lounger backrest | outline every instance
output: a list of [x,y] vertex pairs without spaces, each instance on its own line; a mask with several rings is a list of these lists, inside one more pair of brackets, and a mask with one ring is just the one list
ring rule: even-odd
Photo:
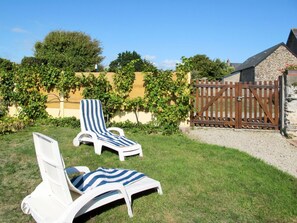
[[39,166],[40,171],[43,181],[48,188],[50,195],[55,197],[58,201],[65,205],[69,205],[73,202],[68,186],[64,170],[65,168],[59,149],[57,141],[54,140],[46,136],[39,133],[33,133],[33,137],[37,159]]
[[98,133],[103,133],[107,132],[107,131],[103,114],[102,107],[100,100],[92,99],[84,99],[80,101],[80,113],[81,111],[80,118],[80,122],[82,131],[90,131]]

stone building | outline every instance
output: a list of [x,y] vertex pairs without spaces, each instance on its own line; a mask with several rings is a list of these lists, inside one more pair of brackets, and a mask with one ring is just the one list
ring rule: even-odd
[[230,81],[237,82],[250,81],[254,82],[257,81],[274,80],[278,78],[278,76],[282,75],[282,72],[288,64],[297,64],[297,28],[292,28],[289,34],[286,45],[283,43],[278,44],[255,55],[249,58],[243,63],[239,66],[230,74],[224,77],[222,81]]
[[247,81],[248,82],[276,80],[282,73],[288,64],[297,64],[297,57],[284,43],[280,43],[255,55],[249,58],[236,69],[232,74],[235,75],[235,74],[239,75],[239,81],[243,82]]

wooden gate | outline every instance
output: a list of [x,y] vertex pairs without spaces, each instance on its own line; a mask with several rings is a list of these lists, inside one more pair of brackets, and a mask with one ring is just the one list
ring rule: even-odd
[[201,81],[198,80],[193,82],[193,93],[192,106],[193,106],[190,117],[190,122],[191,126],[208,126],[219,127],[242,128],[273,129],[279,129],[279,82],[275,81],[250,83],[228,83]]

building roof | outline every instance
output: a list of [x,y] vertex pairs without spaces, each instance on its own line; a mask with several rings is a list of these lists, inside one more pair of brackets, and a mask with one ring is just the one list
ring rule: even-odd
[[291,29],[291,30],[288,37],[287,44],[286,44],[291,51],[297,55],[297,28],[295,28]]
[[291,29],[291,30],[288,37],[287,44],[287,45],[291,45],[289,44],[292,43],[293,39],[297,39],[297,28],[295,28]]
[[230,63],[230,66],[234,67],[235,71],[237,68],[238,67],[243,63]]
[[285,46],[287,49],[287,47],[283,42],[281,43],[280,43],[259,53],[249,58],[239,66],[232,72],[234,73],[248,68],[257,66],[260,63],[264,60],[277,49],[281,46]]

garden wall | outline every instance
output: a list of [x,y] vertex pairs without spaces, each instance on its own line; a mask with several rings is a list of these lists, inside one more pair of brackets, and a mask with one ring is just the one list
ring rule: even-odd
[[[46,105],[47,107],[46,111],[53,117],[73,117],[80,118],[79,109],[80,101],[83,97],[82,96],[83,88],[74,93],[70,93],[70,97],[67,100],[62,97],[58,92],[54,91],[49,93],[45,93],[48,97]],[[110,120],[116,122],[124,122],[128,120],[136,124],[138,118],[139,122],[144,124],[149,122],[154,119],[153,115],[149,112],[140,111],[135,114],[134,112],[119,112]],[[132,90],[129,95],[129,98],[144,97],[145,88],[144,85],[144,73],[140,72],[135,72],[135,78]],[[15,107],[9,107],[9,114],[12,116],[17,115],[18,111]],[[109,71],[106,75],[109,82],[113,85],[113,77],[114,73],[110,72]],[[188,122],[183,122],[180,126],[189,126]],[[87,75],[90,73],[77,73],[77,75]],[[97,77],[100,73],[94,72],[93,75]],[[190,73],[188,77],[190,83]]]
[[296,140],[297,136],[297,70],[289,70],[285,76],[284,87],[285,91],[284,94],[285,98],[284,103],[284,133],[288,136]]

